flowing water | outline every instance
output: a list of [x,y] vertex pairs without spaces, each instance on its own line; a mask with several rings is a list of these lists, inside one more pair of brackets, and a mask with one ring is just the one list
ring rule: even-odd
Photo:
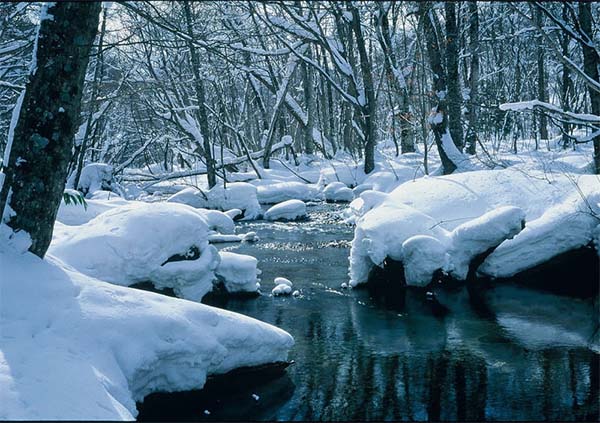
[[[477,290],[461,287],[437,290],[433,301],[422,292],[411,290],[383,293],[365,289],[343,290],[340,285],[347,280],[348,259],[352,228],[341,223],[336,215],[342,207],[323,204],[309,207],[310,221],[294,223],[251,222],[239,224],[238,232],[256,231],[261,238],[257,243],[221,244],[220,249],[256,256],[262,271],[263,295],[257,298],[210,299],[210,304],[254,317],[282,328],[296,339],[289,358],[295,361],[283,375],[237,386],[175,394],[152,394],[140,406],[140,420],[174,419],[179,420],[565,420],[598,420],[600,371],[598,346],[598,299],[577,299],[506,285]],[[270,292],[276,276],[288,277],[301,292],[299,297],[271,297]]]

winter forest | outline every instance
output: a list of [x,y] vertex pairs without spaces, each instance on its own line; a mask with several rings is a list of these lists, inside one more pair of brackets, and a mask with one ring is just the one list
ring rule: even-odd
[[365,1],[236,1],[0,2],[0,420],[292,421],[465,421],[510,420],[599,421],[600,412],[600,2]]

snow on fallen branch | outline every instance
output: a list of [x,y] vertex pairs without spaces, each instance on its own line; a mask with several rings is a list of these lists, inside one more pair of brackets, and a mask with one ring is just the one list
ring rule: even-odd
[[505,111],[519,111],[540,109],[547,112],[560,115],[567,118],[571,119],[570,123],[588,125],[596,125],[600,124],[600,116],[589,114],[576,113],[565,111],[555,105],[537,100],[532,100],[530,101],[508,103],[504,103],[499,106],[500,110]]

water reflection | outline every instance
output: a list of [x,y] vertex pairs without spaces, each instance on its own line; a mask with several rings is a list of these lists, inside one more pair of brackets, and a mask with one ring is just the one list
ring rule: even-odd
[[[506,285],[485,289],[475,287],[437,290],[435,302],[418,292],[399,290],[393,294],[372,290],[341,291],[338,286],[347,280],[347,248],[326,247],[328,242],[351,239],[351,229],[334,225],[329,218],[320,218],[321,210],[312,208],[312,222],[283,230],[268,224],[246,224],[242,231],[256,230],[261,238],[260,243],[228,246],[228,250],[252,254],[259,259],[265,291],[269,293],[274,276],[287,276],[303,294],[302,298],[273,298],[267,295],[251,300],[234,299],[212,300],[215,305],[246,314],[282,327],[294,336],[296,344],[289,357],[297,363],[290,367],[285,378],[250,387],[241,393],[203,392],[204,397],[197,399],[195,412],[182,415],[169,414],[177,405],[167,402],[160,405],[165,416],[182,420],[455,420],[598,420],[599,384],[598,300],[572,299]],[[198,412],[202,407],[213,408],[209,416]],[[261,396],[257,402],[250,391]]]

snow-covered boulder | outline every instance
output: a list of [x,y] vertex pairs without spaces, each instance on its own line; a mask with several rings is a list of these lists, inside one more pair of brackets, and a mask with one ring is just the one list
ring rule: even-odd
[[452,266],[451,273],[456,279],[463,280],[467,278],[470,263],[476,256],[485,252],[489,249],[498,246],[504,241],[513,237],[520,232],[525,225],[525,214],[523,210],[517,207],[505,206],[493,210],[477,218],[460,225],[451,232],[452,246],[449,252],[452,258]]
[[280,284],[275,287],[271,291],[273,296],[291,295],[292,291],[292,287],[286,284]]
[[354,286],[367,282],[370,270],[375,266],[382,266],[384,261],[387,257],[398,262],[403,260],[403,253],[402,244],[408,239],[416,235],[427,235],[435,238],[445,245],[449,243],[449,233],[439,226],[433,218],[409,206],[402,204],[394,205],[385,203],[371,210],[358,220],[350,253],[350,285]]
[[282,182],[272,183],[266,181],[257,186],[257,193],[259,204],[274,204],[293,199],[304,201],[313,201],[321,199],[322,195],[317,186],[313,184],[308,184],[300,182]]
[[[132,203],[115,194],[104,191],[96,191],[91,198],[85,200],[85,205],[73,202],[66,204],[63,198],[59,207],[56,220],[63,224],[71,226],[81,225],[88,222],[92,219],[104,212],[120,206],[123,206]],[[68,193],[71,191],[67,189],[64,191]],[[77,194],[77,192],[72,192],[72,194]],[[103,193],[109,194],[104,195]]]
[[172,288],[177,296],[198,301],[212,289],[216,269],[219,263],[219,256],[215,248],[208,243],[209,226],[203,216],[194,209],[181,204],[167,203],[133,203],[107,211],[87,223],[77,227],[57,226],[49,253],[87,275],[119,285],[130,285],[142,282],[152,282],[157,289]]
[[264,219],[269,220],[286,220],[290,221],[305,218],[307,214],[306,208],[306,204],[302,201],[298,200],[288,200],[281,203],[275,205],[269,208],[264,214]]
[[181,203],[197,208],[214,209],[223,211],[227,211],[233,209],[239,209],[243,211],[245,220],[250,220],[258,218],[261,212],[260,205],[257,198],[257,191],[256,187],[248,183],[240,182],[228,183],[226,189],[222,185],[218,185],[207,191],[202,191],[193,187],[187,188],[173,195],[167,199],[168,202]]
[[334,182],[327,185],[323,191],[323,193],[327,202],[351,202],[354,198],[353,191],[344,184],[340,182]]
[[79,182],[77,187],[74,186],[75,180],[75,172],[70,176],[67,182],[67,186],[81,192],[86,196],[100,190],[109,191],[117,190],[119,189],[115,186],[113,172],[114,170],[112,166],[104,163],[91,163],[82,168]]
[[221,260],[216,270],[217,277],[223,282],[224,286],[228,293],[257,293],[260,287],[258,276],[262,272],[257,268],[258,260],[252,256],[222,251],[219,254]]
[[291,288],[293,285],[293,284],[289,279],[282,277],[276,277],[274,280],[274,284],[277,285],[281,285],[281,284],[290,286]]
[[449,259],[447,252],[447,246],[434,237],[426,235],[417,235],[411,237],[402,243],[402,259],[406,284],[410,286],[425,286],[430,283],[435,272],[447,268]]
[[[131,420],[137,416],[136,403],[150,393],[183,391],[203,388],[207,376],[225,373],[239,367],[262,365],[286,360],[294,341],[289,334],[275,327],[243,315],[154,293],[112,285],[84,275],[49,255],[44,261],[28,252],[7,251],[12,247],[3,238],[0,244],[0,288],[1,296],[0,319],[0,420]],[[86,253],[94,254],[93,248]]]
[[575,193],[563,202],[549,209],[539,218],[529,222],[523,230],[512,239],[505,241],[489,255],[477,271],[481,274],[498,278],[506,278],[548,261],[558,255],[587,246],[593,242],[594,232],[598,225],[600,213],[600,187],[597,187],[594,193],[588,192],[592,188],[591,184],[598,183],[594,176],[589,176],[589,184],[587,188],[579,185],[587,199],[582,199],[580,193]]

